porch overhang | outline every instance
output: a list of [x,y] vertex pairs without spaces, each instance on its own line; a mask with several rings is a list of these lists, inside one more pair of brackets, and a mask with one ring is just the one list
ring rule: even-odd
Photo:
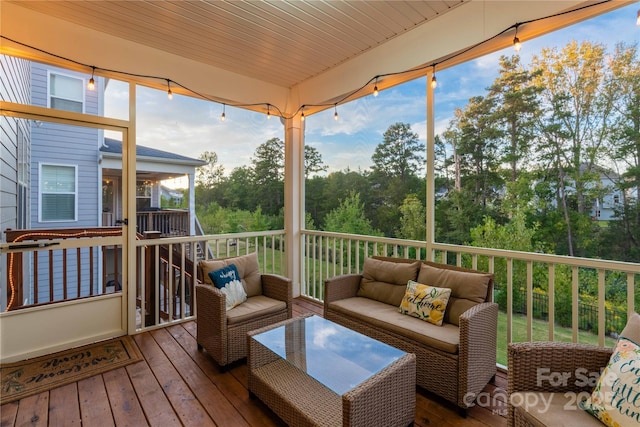
[[[240,59],[210,59],[203,50],[200,55],[190,46],[202,43],[201,37],[189,24],[194,24],[179,13],[169,16],[172,25],[162,25],[160,19],[166,17],[156,9],[166,3],[169,10],[181,2],[152,2],[146,5],[141,2],[112,2],[107,6],[111,12],[120,14],[127,23],[138,23],[140,28],[125,28],[122,22],[101,23],[100,28],[90,18],[94,2],[61,1],[35,2],[4,1],[0,4],[2,36],[0,52],[25,57],[87,72],[95,65],[97,74],[115,78],[124,78],[112,70],[128,72],[127,79],[166,91],[167,81],[149,76],[168,78],[195,92],[172,86],[173,92],[202,97],[229,105],[266,112],[268,103],[289,116],[305,105],[305,115],[330,107],[339,100],[357,98],[370,93],[369,88],[358,90],[378,75],[378,88],[383,89],[429,73],[431,64],[437,63],[439,70],[512,44],[513,31],[507,31],[499,37],[487,40],[518,22],[536,21],[519,27],[518,35],[524,40],[631,3],[627,1],[614,0],[568,14],[538,21],[537,19],[593,3],[577,1],[538,1],[522,0],[500,1],[461,0],[425,2],[430,6],[444,9],[415,23],[407,16],[399,24],[405,27],[386,39],[378,35],[373,44],[331,56],[332,65],[328,67],[317,61],[313,49],[302,49],[293,38],[288,46],[269,46],[269,54],[260,38],[278,40],[275,27],[260,26],[249,17],[233,28],[231,36],[240,38],[243,31],[261,35],[255,39],[255,50],[250,50]],[[339,14],[362,13],[363,4],[349,4],[347,13],[336,8],[335,16],[312,15],[288,10],[294,7],[288,2],[268,3],[282,26],[315,28],[325,39],[300,32],[300,41],[312,41],[318,45],[332,43],[326,37]],[[406,16],[414,6],[426,7],[423,2],[390,2],[386,6]],[[370,37],[376,37],[376,20],[369,17],[360,24],[369,29]],[[155,32],[142,31],[142,22],[159,19]],[[281,65],[285,58],[304,72],[292,73]],[[224,40],[206,39],[212,51],[221,48]],[[218,19],[234,18],[222,10]],[[463,54],[455,54],[480,43],[477,48]],[[218,7],[215,1],[202,7]],[[230,50],[242,50],[231,44]],[[74,64],[59,58],[73,59]],[[283,77],[277,78],[279,68]],[[55,53],[56,57],[43,52]],[[354,38],[350,43],[360,42]]]

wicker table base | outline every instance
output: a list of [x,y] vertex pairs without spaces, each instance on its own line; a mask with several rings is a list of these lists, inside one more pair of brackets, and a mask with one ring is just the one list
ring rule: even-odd
[[[248,381],[250,393],[261,400],[289,425],[297,427],[314,426],[373,426],[402,427],[413,424],[415,413],[415,395],[416,367],[414,354],[400,352],[400,356],[343,393],[336,392],[308,373],[314,368],[305,369],[307,361],[312,365],[310,352],[323,351],[304,344],[287,330],[286,356],[279,355],[257,340],[256,335],[282,327],[284,332],[285,326],[306,321],[306,317],[286,320],[264,328],[249,332]],[[357,370],[361,358],[375,358],[384,356],[375,352],[376,346],[366,346],[350,360],[351,353],[339,349],[340,345],[328,335],[324,344],[328,348],[338,348],[339,357],[327,361],[326,371],[340,371],[335,362],[341,358],[349,369]],[[318,318],[313,320],[329,328],[342,327],[324,319]],[[365,339],[377,344],[381,344],[354,331],[346,330],[350,334],[357,334],[359,339]]]

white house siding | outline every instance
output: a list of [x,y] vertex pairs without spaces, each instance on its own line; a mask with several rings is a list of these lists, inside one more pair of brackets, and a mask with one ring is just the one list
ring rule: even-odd
[[[18,205],[17,189],[18,157],[18,132],[22,135],[23,140],[26,145],[23,152],[29,157],[29,132],[28,121],[0,116],[0,241],[6,241],[4,231],[9,228],[16,229],[18,225],[17,217]],[[28,104],[30,97],[30,62],[10,56],[0,55],[0,100],[24,104]],[[0,310],[5,311],[7,292],[6,287],[6,255],[0,255]]]
[[[98,154],[102,133],[97,129],[50,123],[43,123],[38,127],[33,125],[31,129],[32,153],[31,174],[32,178],[31,209],[31,228],[36,229],[94,227],[99,226],[101,189],[98,162]],[[44,164],[62,165],[76,167],[76,220],[49,222],[40,220],[39,213],[40,167]],[[65,75],[82,78],[86,82],[90,76],[32,63],[32,105],[47,106],[48,88],[48,72],[52,71]],[[70,251],[67,261],[68,298],[77,297],[77,267],[75,251]],[[94,91],[84,90],[84,113],[97,114],[102,111],[98,96],[101,91],[98,85]],[[63,270],[62,255],[60,251],[55,251],[53,272],[55,284],[54,299],[62,299],[62,274]],[[49,283],[48,257],[43,253],[39,260],[39,284]],[[88,259],[83,259],[82,278],[83,288],[80,295],[87,295]],[[39,286],[38,302],[45,302],[49,300],[48,286]],[[96,274],[99,263],[97,251],[94,251],[94,270],[91,274]]]

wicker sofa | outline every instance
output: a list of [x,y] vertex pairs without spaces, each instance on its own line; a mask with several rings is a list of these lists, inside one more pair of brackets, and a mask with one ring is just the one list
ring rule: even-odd
[[[400,258],[372,257],[365,260],[362,273],[338,276],[325,282],[324,311],[325,318],[416,355],[417,385],[444,398],[464,410],[472,405],[477,395],[495,375],[498,307],[492,300],[493,275],[444,264]],[[406,288],[408,280],[439,287],[452,288],[452,293],[444,315],[444,321],[441,327],[401,313],[398,309]]]

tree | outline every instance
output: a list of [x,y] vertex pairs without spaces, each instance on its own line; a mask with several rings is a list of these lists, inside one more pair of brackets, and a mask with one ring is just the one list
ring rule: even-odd
[[373,236],[378,236],[381,234],[372,228],[370,221],[364,216],[364,206],[360,199],[360,194],[351,191],[348,197],[340,201],[340,205],[326,215],[325,221],[325,225],[324,229],[328,231],[338,232],[352,234],[357,234]]
[[202,186],[207,189],[210,189],[221,182],[224,176],[224,166],[218,164],[218,158],[217,153],[210,151],[206,151],[200,154],[199,159],[207,162],[207,164],[197,168],[196,179],[197,184]]
[[[539,250],[534,240],[537,227],[535,223],[532,228],[527,227],[525,215],[521,212],[515,212],[507,224],[499,225],[491,218],[485,217],[483,224],[471,229],[471,246],[531,252],[535,252]],[[515,262],[513,266],[513,304],[517,311],[524,303],[524,294],[519,291],[526,288],[526,279],[527,269],[525,264]],[[496,293],[495,300],[504,311],[506,304],[507,297],[506,290],[507,276],[506,259],[499,258],[494,267],[496,274]],[[542,266],[536,266],[538,275],[544,273]],[[489,266],[481,266],[482,270]],[[488,262],[486,259],[481,262]]]
[[[609,63],[611,71],[609,89],[614,97],[613,107],[616,115],[607,145],[616,170],[609,177],[616,181],[616,186],[622,196],[621,203],[617,206],[616,220],[611,222],[606,233],[609,250],[613,250],[613,259],[636,261],[640,258],[640,64],[637,45],[631,46],[617,45]],[[607,256],[612,258],[612,253],[608,251]]]
[[459,142],[457,148],[457,153],[460,163],[461,172],[464,176],[461,180],[462,188],[468,191],[469,196],[484,207],[493,202],[496,196],[495,191],[502,186],[502,180],[499,174],[500,159],[498,154],[497,143],[499,132],[495,125],[495,118],[493,111],[495,104],[494,99],[477,96],[471,98],[464,110],[458,112]]
[[305,178],[309,178],[310,174],[325,171],[328,169],[328,166],[323,164],[322,157],[316,148],[309,145],[304,145],[304,158],[305,174]]
[[575,243],[582,236],[590,236],[592,231],[578,229],[572,219],[572,211],[588,217],[592,202],[597,196],[594,183],[599,179],[597,164],[612,118],[612,96],[605,88],[605,72],[608,68],[605,62],[605,47],[600,44],[572,41],[560,51],[554,48],[546,48],[532,58],[532,63],[536,74],[535,83],[543,89],[541,93],[545,114],[541,122],[541,132],[538,147],[542,160],[550,171],[549,178],[553,179],[557,190],[558,204],[564,212],[568,254],[574,257],[576,246],[584,250],[582,242]]
[[254,195],[256,190],[253,184],[253,170],[247,166],[233,168],[228,180],[228,184],[225,188],[224,197],[224,207],[254,211],[258,204]]
[[284,201],[284,142],[277,137],[270,139],[264,143],[258,146],[251,160],[253,167],[253,183],[256,191],[255,196],[258,203],[268,215],[277,215]]
[[389,127],[383,136],[383,142],[377,146],[371,159],[374,163],[373,170],[389,178],[399,177],[403,184],[410,175],[415,175],[418,169],[424,166],[424,157],[425,147],[419,141],[419,134],[412,132],[409,124],[397,122]]
[[446,157],[446,149],[442,150],[445,154],[445,158],[443,164],[443,168],[446,174],[452,165],[454,169],[453,174],[453,189],[457,191],[461,191],[461,177],[460,158],[458,154],[460,145],[461,133],[459,129],[459,122],[462,115],[462,110],[457,108],[454,112],[454,117],[450,122],[447,129],[442,136],[444,140],[443,144],[446,142],[452,149],[452,157]]
[[398,237],[406,239],[417,240],[426,240],[426,218],[425,205],[418,198],[415,194],[410,194],[405,199],[399,209],[401,213],[400,226],[398,233]]
[[518,166],[526,164],[526,160],[530,151],[530,147],[534,139],[535,125],[537,119],[541,113],[538,96],[542,88],[533,84],[534,75],[523,67],[520,62],[520,57],[516,55],[509,57],[502,55],[500,59],[500,66],[499,75],[490,87],[488,97],[493,99],[495,106],[494,118],[496,126],[499,132],[498,136],[503,142],[501,149],[503,161],[510,165],[511,172],[509,181],[515,182],[517,178]]

